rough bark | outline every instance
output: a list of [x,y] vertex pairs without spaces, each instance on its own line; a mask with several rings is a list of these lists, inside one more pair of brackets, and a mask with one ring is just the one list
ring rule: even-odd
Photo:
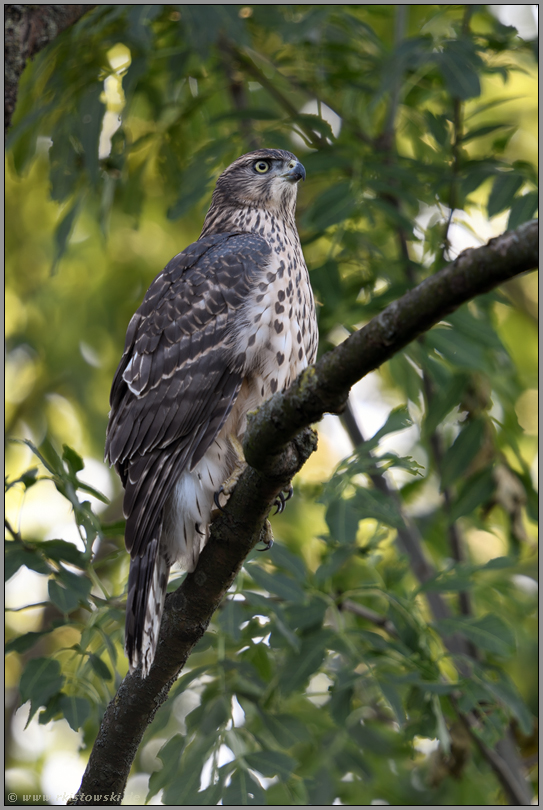
[[95,4],[71,5],[27,4],[23,5],[5,4],[5,134],[10,126],[17,99],[18,84],[26,63],[63,31],[78,21],[83,14],[94,8]]
[[227,505],[225,512],[213,523],[210,539],[201,556],[197,568],[167,600],[155,662],[147,679],[142,680],[138,672],[127,675],[107,709],[78,793],[70,803],[80,805],[120,804],[131,765],[144,732],[181,671],[193,647],[204,633],[214,612],[239,571],[246,556],[261,538],[265,519],[273,501],[316,448],[316,438],[309,426],[320,419],[325,412],[340,412],[345,407],[350,386],[389,359],[409,342],[444,318],[465,302],[528,270],[537,267],[538,253],[537,222],[530,222],[493,240],[487,246],[463,252],[456,261],[409,292],[303,373],[287,392],[276,395],[251,417],[244,447],[249,464]]

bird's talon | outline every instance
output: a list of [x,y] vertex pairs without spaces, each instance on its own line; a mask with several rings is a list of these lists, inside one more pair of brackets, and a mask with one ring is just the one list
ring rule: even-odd
[[224,486],[223,488],[222,484],[218,491],[215,492],[213,498],[215,505],[220,512],[225,512],[225,508],[221,505],[219,498],[220,494],[224,491]]
[[277,507],[274,515],[284,512],[286,502],[292,498],[293,494],[293,488],[291,484],[289,487],[284,490],[280,491],[277,497],[273,503]]

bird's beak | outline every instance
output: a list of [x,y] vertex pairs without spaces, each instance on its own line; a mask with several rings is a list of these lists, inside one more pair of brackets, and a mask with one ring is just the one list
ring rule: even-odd
[[287,170],[283,175],[284,178],[292,182],[297,182],[300,180],[305,180],[306,176],[306,172],[304,166],[298,161],[293,160],[289,164]]

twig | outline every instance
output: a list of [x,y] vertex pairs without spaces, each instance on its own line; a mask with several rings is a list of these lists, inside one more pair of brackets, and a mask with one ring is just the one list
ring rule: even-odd
[[[233,56],[234,50],[232,44],[224,36],[220,36],[218,43],[218,48],[221,55],[222,66],[228,82],[229,91],[231,96],[234,108],[239,112],[245,112],[248,107],[244,83],[240,79],[235,73]],[[240,125],[241,132],[251,151],[258,149],[261,145],[258,140],[252,127],[250,117],[241,118]]]
[[354,602],[352,600],[346,599],[341,602],[339,606],[341,610],[345,610],[361,617],[362,618],[383,629],[390,635],[394,637],[398,637],[397,631],[393,623],[385,616],[379,614],[371,609]]

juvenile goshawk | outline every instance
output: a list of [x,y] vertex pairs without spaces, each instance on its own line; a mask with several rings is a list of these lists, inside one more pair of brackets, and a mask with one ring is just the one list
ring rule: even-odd
[[199,240],[174,257],[154,280],[128,327],[124,352],[112,384],[110,414],[106,442],[106,459],[117,468],[124,488],[125,542],[131,557],[126,614],[125,646],[131,672],[140,664],[145,678],[154,660],[170,567],[176,561],[186,571],[193,571],[208,537],[215,494],[236,467],[235,445],[243,438],[247,414],[277,391],[285,389],[316,356],[318,338],[314,300],[295,222],[297,182],[305,177],[305,169],[294,155],[284,150],[261,149],[239,157],[219,176]]

